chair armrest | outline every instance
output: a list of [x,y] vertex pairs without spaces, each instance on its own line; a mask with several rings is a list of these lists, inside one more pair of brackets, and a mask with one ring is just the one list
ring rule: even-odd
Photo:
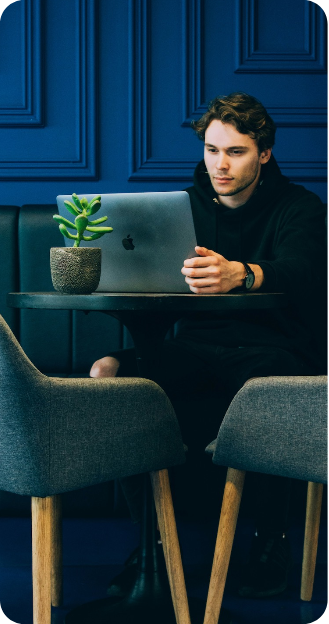
[[60,492],[117,478],[160,469],[183,463],[185,459],[184,449],[178,422],[172,406],[164,391],[153,381],[137,378],[108,378],[104,379],[51,379],[50,432],[50,482],[55,491]]

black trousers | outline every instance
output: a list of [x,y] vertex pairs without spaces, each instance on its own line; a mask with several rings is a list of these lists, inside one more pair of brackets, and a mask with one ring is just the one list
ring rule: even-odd
[[[215,438],[226,411],[233,397],[246,381],[252,377],[310,375],[314,374],[310,367],[294,354],[284,349],[264,346],[250,347],[225,347],[176,339],[165,342],[158,358],[157,370],[152,372],[152,378],[165,390],[175,409],[185,443],[188,447],[186,468],[176,470],[175,479],[182,482],[178,504],[178,508],[183,494],[187,508],[199,510],[212,504],[212,492],[208,485],[216,480],[216,469],[203,449]],[[255,507],[255,521],[258,531],[273,531],[284,532],[286,528],[289,503],[290,481],[284,478],[265,475],[257,475],[258,502]],[[120,481],[133,519],[137,522],[141,515],[140,479],[131,477]],[[138,376],[134,348],[110,353],[120,361],[118,376],[125,377]]]

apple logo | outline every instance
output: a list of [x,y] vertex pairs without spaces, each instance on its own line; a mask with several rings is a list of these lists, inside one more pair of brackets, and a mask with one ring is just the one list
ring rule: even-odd
[[135,247],[134,243],[133,245],[133,240],[130,236],[130,234],[128,234],[127,237],[122,240],[122,243],[125,249],[128,250],[133,250]]

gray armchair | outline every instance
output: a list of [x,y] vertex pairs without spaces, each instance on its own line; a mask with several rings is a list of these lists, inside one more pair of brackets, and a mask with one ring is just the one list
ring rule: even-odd
[[205,449],[213,455],[213,462],[218,465],[229,466],[224,493],[208,595],[204,624],[217,624],[219,617],[246,471],[285,476],[308,481],[308,489],[301,589],[301,600],[311,600],[313,588],[323,486],[327,479],[327,376],[309,376],[305,377],[278,377],[256,378],[249,380],[235,396],[227,411],[216,440]]
[[150,472],[177,622],[183,624],[190,622],[184,579],[168,477],[166,468],[185,462],[185,454],[179,428],[174,411],[165,393],[152,381],[141,379],[68,379],[50,378],[40,373],[28,359],[4,320],[0,316],[0,489],[32,497],[33,607],[33,624],[51,624],[51,605],[60,603],[61,578],[60,493],[135,474]]

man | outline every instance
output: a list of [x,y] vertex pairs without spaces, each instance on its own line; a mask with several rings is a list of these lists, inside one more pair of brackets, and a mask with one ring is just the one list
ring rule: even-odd
[[[309,306],[300,298],[306,290],[313,297],[325,289],[325,227],[323,206],[318,197],[301,186],[294,185],[282,175],[272,153],[275,136],[275,125],[262,104],[253,97],[244,93],[234,93],[225,97],[218,97],[210,103],[208,111],[192,125],[200,139],[204,141],[204,159],[196,167],[193,186],[187,189],[190,197],[198,244],[195,258],[185,260],[182,273],[192,292],[198,294],[237,292],[286,292],[290,305],[282,310],[240,311],[191,315],[180,320],[174,340],[165,342],[161,355],[157,381],[165,390],[173,402],[185,441],[189,448],[188,460],[191,465],[190,485],[204,491],[204,480],[200,468],[200,458],[207,443],[216,436],[219,425],[232,398],[247,380],[253,377],[275,375],[306,375],[319,373],[319,357],[312,332]],[[260,501],[248,570],[240,588],[240,595],[256,597],[272,595],[285,590],[290,559],[289,543],[285,535],[289,495],[289,481],[273,477],[260,478]],[[112,354],[95,362],[90,373],[93,377],[137,375],[133,349]],[[128,500],[133,504],[132,492],[127,493]],[[215,398],[209,407],[210,396]]]

